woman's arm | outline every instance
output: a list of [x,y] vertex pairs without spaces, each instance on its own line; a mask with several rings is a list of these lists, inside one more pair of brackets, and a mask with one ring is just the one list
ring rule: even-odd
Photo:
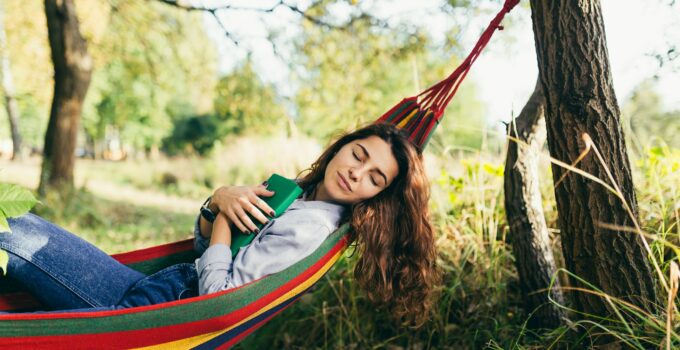
[[230,271],[232,267],[232,260],[230,248],[231,240],[231,230],[229,220],[224,213],[219,213],[211,225],[210,243],[208,247],[197,262],[197,270],[199,278],[199,293],[202,295],[219,290],[223,289],[230,284]]
[[217,244],[223,244],[230,248],[231,242],[231,231],[229,221],[224,213],[219,213],[216,218],[212,226],[212,233],[210,241],[210,246]]

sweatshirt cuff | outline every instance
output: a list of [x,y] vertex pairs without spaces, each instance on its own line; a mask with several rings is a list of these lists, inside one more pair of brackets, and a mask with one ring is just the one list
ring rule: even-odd
[[199,277],[203,274],[203,271],[207,268],[215,269],[215,268],[227,270],[232,262],[231,251],[229,247],[225,244],[214,244],[205,250],[203,254],[196,264]]

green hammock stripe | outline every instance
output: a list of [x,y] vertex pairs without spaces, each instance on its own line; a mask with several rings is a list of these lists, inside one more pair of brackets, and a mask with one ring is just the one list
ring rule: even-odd
[[424,138],[425,134],[429,127],[428,127],[432,120],[433,113],[428,110],[421,112],[418,124],[414,127],[412,134],[414,134],[418,144],[421,144]]
[[435,117],[433,112],[431,112],[431,116],[432,120],[428,122],[433,125],[428,125],[429,130],[427,131],[425,140],[422,144],[422,148],[423,148],[428,144],[434,133],[434,129],[438,126],[439,122]]
[[[405,101],[395,112],[388,117],[385,121],[391,123],[396,124],[401,120],[395,120],[396,117],[400,116],[404,111],[408,109],[408,110],[412,109],[413,105],[417,105],[418,104],[414,101]],[[404,113],[404,115],[408,115],[408,113]],[[398,118],[401,119],[403,118]]]
[[0,337],[29,336],[70,335],[116,332],[162,327],[214,318],[229,314],[267,295],[310,268],[333,248],[348,231],[348,225],[344,225],[328,237],[312,254],[279,273],[273,274],[245,286],[222,295],[193,302],[169,306],[151,310],[97,317],[95,312],[92,316],[60,319],[56,318],[44,319],[13,320],[5,319],[0,314]]
[[198,254],[192,250],[188,250],[149,260],[128,264],[126,265],[129,267],[147,275],[152,274],[164,268],[175,264],[193,262],[198,256]]

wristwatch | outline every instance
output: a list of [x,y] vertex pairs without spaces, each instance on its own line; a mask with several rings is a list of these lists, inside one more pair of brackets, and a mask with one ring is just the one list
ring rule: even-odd
[[212,211],[209,207],[209,205],[211,202],[212,196],[210,196],[205,201],[200,209],[200,215],[206,220],[212,224],[215,220],[217,214]]

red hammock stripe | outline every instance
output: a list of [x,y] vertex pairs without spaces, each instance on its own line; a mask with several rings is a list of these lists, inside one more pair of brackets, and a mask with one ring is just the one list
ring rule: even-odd
[[113,258],[126,265],[163,257],[173,254],[187,251],[193,249],[193,239],[188,239],[186,240],[180,241],[142,249],[134,251],[112,255]]

